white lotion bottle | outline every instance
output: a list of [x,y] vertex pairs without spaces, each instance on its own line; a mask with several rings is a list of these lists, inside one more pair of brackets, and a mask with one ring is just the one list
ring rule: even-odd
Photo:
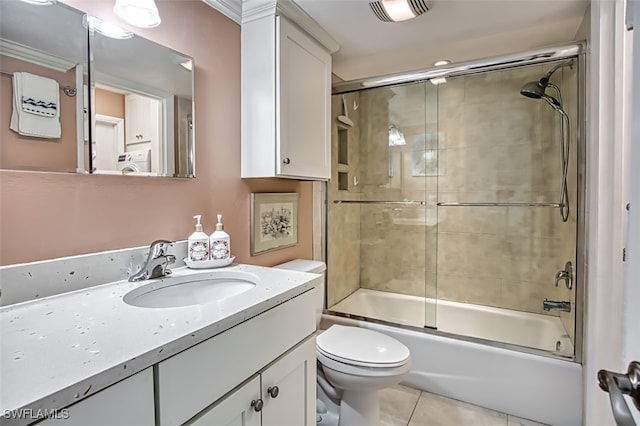
[[195,215],[193,219],[196,219],[195,232],[188,237],[188,260],[194,262],[205,261],[209,260],[209,253],[210,249],[209,242],[209,238],[207,234],[203,232],[203,228],[201,224],[201,215]]
[[216,230],[211,234],[209,243],[210,247],[210,260],[224,260],[229,259],[230,255],[230,236],[223,229],[222,218],[222,214],[217,214],[217,218],[218,222],[216,225]]

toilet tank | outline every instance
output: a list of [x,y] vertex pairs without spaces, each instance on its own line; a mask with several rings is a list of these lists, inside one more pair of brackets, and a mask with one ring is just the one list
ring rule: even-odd
[[316,330],[319,329],[322,313],[324,306],[325,278],[326,264],[322,261],[299,259],[273,266],[275,268],[293,270],[303,272],[322,274],[322,279],[313,289],[316,295]]

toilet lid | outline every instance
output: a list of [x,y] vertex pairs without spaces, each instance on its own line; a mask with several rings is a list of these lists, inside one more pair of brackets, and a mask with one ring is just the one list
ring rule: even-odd
[[398,341],[384,334],[375,331],[357,327],[334,325],[317,337],[316,344],[318,350],[328,357],[338,361],[350,364],[371,367],[394,367],[402,365],[408,360],[410,353],[408,348]]

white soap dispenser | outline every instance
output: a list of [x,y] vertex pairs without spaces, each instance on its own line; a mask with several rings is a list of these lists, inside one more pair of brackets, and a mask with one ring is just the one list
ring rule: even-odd
[[201,220],[201,215],[195,215],[193,219],[196,219],[195,232],[188,237],[188,260],[193,261],[191,262],[205,261],[209,260],[209,252],[210,248],[209,243],[209,238],[207,234],[203,232],[203,227],[200,222]]
[[210,256],[211,260],[224,260],[230,258],[230,236],[223,229],[222,218],[222,214],[217,214],[217,218],[218,222],[216,225],[216,229],[210,237]]

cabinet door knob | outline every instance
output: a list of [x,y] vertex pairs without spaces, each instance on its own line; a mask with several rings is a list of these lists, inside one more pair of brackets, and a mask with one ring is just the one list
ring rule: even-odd
[[284,164],[290,164],[290,162],[291,162],[289,157],[286,157],[282,160]]
[[267,389],[267,393],[273,398],[276,398],[279,394],[279,390],[278,386],[272,386],[274,387],[270,387]]
[[263,400],[261,399],[256,399],[258,400],[253,400],[251,403],[251,407],[255,408],[254,409],[254,411],[259,412],[262,410],[263,406]]

